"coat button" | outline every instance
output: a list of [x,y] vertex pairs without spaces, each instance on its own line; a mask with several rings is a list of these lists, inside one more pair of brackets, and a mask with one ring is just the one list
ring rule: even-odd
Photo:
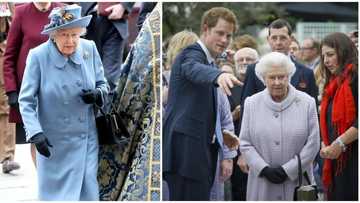
[[279,141],[275,141],[276,146],[277,145],[280,145],[280,142]]
[[77,80],[76,83],[80,88],[81,86],[82,85],[80,80]]
[[278,118],[279,115],[280,114],[276,112],[272,115],[276,118]]

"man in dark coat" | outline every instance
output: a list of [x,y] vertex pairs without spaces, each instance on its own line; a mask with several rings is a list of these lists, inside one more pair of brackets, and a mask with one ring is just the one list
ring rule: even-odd
[[218,153],[219,148],[225,164],[222,164],[222,174],[231,174],[232,170],[232,159],[226,159],[226,154],[222,139],[221,129],[218,131],[220,125],[217,110],[217,91],[222,91],[216,87],[223,89],[227,94],[231,94],[229,89],[240,83],[235,76],[229,73],[221,72],[214,64],[214,59],[222,53],[228,46],[231,38],[236,29],[236,18],[233,12],[228,9],[221,7],[217,7],[211,9],[204,13],[201,24],[201,36],[198,42],[187,47],[177,56],[171,70],[168,101],[163,126],[163,170],[164,180],[168,182],[169,190],[170,200],[209,200],[211,187],[214,180]]
[[79,4],[82,8],[82,16],[93,15],[93,17],[88,27],[87,26],[88,31],[85,37],[87,39],[94,40],[95,42],[104,66],[105,76],[110,86],[110,91],[114,90],[115,87],[120,76],[121,66],[123,59],[123,53],[126,41],[129,35],[128,28],[128,22],[127,17],[131,10],[134,3],[128,2],[119,3],[117,2],[102,2],[98,3],[94,2],[80,2]]

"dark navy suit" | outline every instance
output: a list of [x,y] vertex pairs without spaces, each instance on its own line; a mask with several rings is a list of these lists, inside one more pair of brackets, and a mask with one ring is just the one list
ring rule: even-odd
[[179,54],[175,60],[171,70],[168,99],[163,126],[163,165],[164,179],[168,182],[170,193],[170,200],[208,200],[212,183],[213,183],[219,146],[217,142],[214,144],[211,143],[215,130],[217,97],[216,90],[217,85],[216,80],[221,73],[215,66],[210,65],[205,53],[199,44],[196,43],[187,47]]

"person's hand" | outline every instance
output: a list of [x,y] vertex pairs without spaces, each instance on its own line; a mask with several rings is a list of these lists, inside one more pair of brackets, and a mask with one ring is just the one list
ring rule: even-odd
[[245,161],[244,157],[241,155],[239,155],[237,160],[237,164],[240,168],[242,172],[247,173],[249,172],[249,168]]
[[231,159],[224,159],[226,160],[221,160],[220,166],[221,172],[221,179],[222,181],[226,181],[232,174],[233,168],[233,160]]
[[225,56],[227,56],[226,60],[233,64],[234,64],[234,56],[236,52],[237,51],[235,51],[231,49],[228,49],[225,51],[227,55]]
[[278,167],[274,168],[267,166],[260,172],[260,176],[264,176],[266,179],[275,184],[280,184],[284,182],[287,178],[288,177],[286,173],[282,167]]
[[123,5],[119,3],[120,4],[113,5],[105,9],[106,12],[110,12],[109,16],[108,14],[108,19],[111,20],[118,20],[123,18],[125,11],[125,9]]
[[334,142],[331,145],[322,147],[320,151],[320,156],[321,158],[330,159],[337,159],[340,155],[342,153],[342,149],[340,145]]
[[240,141],[238,137],[233,133],[227,130],[224,130],[222,131],[223,135],[223,143],[231,150],[235,150],[239,147],[240,143]]
[[236,106],[234,110],[232,112],[233,121],[236,121],[240,119],[240,108],[241,110],[240,105],[239,105],[237,106]]
[[82,89],[83,94],[82,92],[81,96],[83,100],[84,102],[84,103],[88,104],[92,104],[96,103],[100,105],[101,106],[99,103],[101,103],[101,92],[100,90],[96,88],[97,89],[88,90]]
[[241,83],[233,74],[227,73],[221,73],[218,77],[216,82],[223,91],[229,96],[231,96],[231,92],[230,89],[234,87],[234,85],[242,85],[242,81]]
[[17,108],[19,107],[18,98],[19,95],[18,94],[16,91],[12,91],[12,92],[7,93],[8,99],[8,104],[10,107]]
[[43,133],[39,133],[30,138],[29,142],[35,144],[37,151],[41,154],[46,157],[50,157],[51,154],[49,150],[49,147],[53,147]]
[[323,142],[321,142],[320,157],[326,159],[328,158],[328,150],[329,152],[328,146],[327,148]]

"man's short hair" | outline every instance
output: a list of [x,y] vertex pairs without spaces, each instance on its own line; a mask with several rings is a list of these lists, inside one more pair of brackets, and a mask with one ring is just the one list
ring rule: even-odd
[[230,10],[226,8],[222,7],[214,7],[207,11],[203,14],[201,22],[200,32],[201,34],[203,30],[202,30],[204,25],[207,25],[208,28],[212,28],[216,26],[217,23],[220,18],[234,25],[234,29],[233,32],[236,32],[237,30],[237,20],[235,14]]
[[236,64],[236,60],[239,56],[241,52],[241,51],[245,51],[250,52],[252,56],[253,56],[255,61],[258,61],[259,59],[259,55],[257,51],[255,51],[257,50],[250,47],[246,47],[242,48],[236,51],[234,55],[234,60]]
[[288,35],[291,36],[292,34],[292,30],[291,26],[288,21],[287,21],[283,19],[278,19],[274,21],[269,25],[269,31],[268,35],[270,36],[271,33],[270,32],[271,29],[279,29],[285,27],[288,29]]

